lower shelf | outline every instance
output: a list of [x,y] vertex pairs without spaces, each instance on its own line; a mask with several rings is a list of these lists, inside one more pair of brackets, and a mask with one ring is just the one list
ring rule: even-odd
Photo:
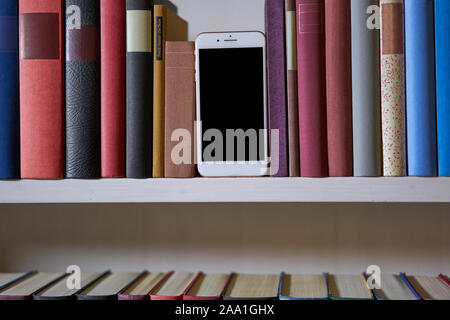
[[228,202],[262,202],[285,203],[297,202],[366,203],[450,203],[450,178],[420,178],[407,177],[403,178],[330,178],[318,179],[296,178],[216,178],[174,179],[151,179],[143,180],[121,179],[81,180],[41,181],[31,180],[7,181],[0,181],[0,203],[193,203]]

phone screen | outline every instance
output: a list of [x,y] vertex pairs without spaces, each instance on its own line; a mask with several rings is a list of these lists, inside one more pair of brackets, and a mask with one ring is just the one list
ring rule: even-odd
[[[265,120],[264,103],[265,99],[264,80],[264,48],[254,48],[199,49],[200,106],[202,133],[202,158],[203,162],[218,161],[259,161],[264,160],[264,138]],[[222,149],[217,137],[218,132],[222,135]]]

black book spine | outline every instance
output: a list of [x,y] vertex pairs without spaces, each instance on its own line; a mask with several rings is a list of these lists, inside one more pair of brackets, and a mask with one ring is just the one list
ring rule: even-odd
[[152,30],[153,22],[153,0],[127,0],[126,6],[127,24],[127,44],[126,67],[126,94],[127,98],[126,107],[126,176],[129,178],[150,178],[152,174],[153,106],[153,34]]
[[66,112],[66,178],[91,179],[100,178],[100,58],[100,5],[98,0],[66,0]]

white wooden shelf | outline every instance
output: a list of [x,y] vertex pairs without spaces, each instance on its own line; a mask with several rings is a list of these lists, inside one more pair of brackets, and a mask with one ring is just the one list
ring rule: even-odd
[[331,178],[317,179],[295,178],[230,178],[162,179],[133,180],[127,179],[77,180],[45,181],[24,180],[18,181],[0,181],[0,203],[186,203],[231,202],[314,202],[411,203],[450,203],[450,178],[411,178]]

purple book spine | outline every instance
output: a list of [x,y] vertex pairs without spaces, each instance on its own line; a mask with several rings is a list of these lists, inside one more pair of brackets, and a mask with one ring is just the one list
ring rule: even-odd
[[[288,170],[288,157],[287,124],[287,108],[286,69],[285,40],[285,26],[284,17],[285,13],[284,0],[266,0],[266,28],[268,64],[267,72],[268,78],[268,97],[269,129],[274,130],[279,129],[278,156],[278,166],[271,165],[270,176],[279,177],[286,177],[289,175]],[[273,165],[276,154],[272,154],[277,148],[273,147],[272,135],[269,131],[271,148],[271,162]]]

